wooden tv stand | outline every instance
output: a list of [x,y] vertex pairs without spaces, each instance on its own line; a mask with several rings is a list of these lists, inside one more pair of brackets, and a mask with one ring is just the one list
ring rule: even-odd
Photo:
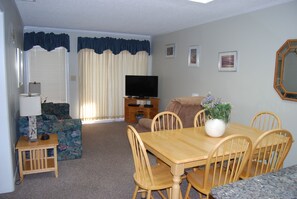
[[142,113],[144,114],[144,118],[149,118],[151,119],[158,113],[159,109],[159,98],[151,98],[143,99],[131,97],[125,97],[125,121],[129,123],[133,123],[137,122],[136,117],[136,113]]

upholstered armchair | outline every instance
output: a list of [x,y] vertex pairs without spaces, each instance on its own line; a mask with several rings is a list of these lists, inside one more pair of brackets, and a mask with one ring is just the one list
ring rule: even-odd
[[[189,97],[181,97],[170,100],[170,101],[165,110],[165,111],[169,111],[173,112],[177,114],[181,120],[183,125],[183,128],[192,127],[194,126],[194,118],[197,112],[198,112],[203,109],[201,105],[201,102],[204,97],[198,96],[193,96]],[[151,127],[152,119],[144,118],[143,118],[139,120],[139,121],[135,126],[138,132],[147,132],[151,131]]]
[[[65,103],[42,103],[42,115],[37,117],[37,131],[38,135],[45,133],[50,134],[55,132],[58,136],[58,160],[67,160],[72,159],[81,158],[82,152],[82,124],[80,119],[72,119],[69,114],[69,104]],[[27,136],[28,128],[28,117],[20,117],[18,122],[19,128],[19,136]]]

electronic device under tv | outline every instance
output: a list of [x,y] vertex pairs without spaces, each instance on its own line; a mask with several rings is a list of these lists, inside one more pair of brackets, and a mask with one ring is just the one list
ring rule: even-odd
[[158,97],[158,76],[151,76],[131,75],[126,75],[125,80],[125,95],[129,97],[145,98],[154,97]]

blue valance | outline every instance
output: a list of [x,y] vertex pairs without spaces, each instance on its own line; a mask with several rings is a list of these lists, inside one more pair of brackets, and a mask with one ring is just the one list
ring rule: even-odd
[[25,33],[24,36],[24,51],[30,50],[32,48],[37,45],[38,45],[45,49],[45,50],[50,51],[58,47],[65,47],[69,53],[70,49],[70,45],[69,36],[68,34],[62,34],[46,33],[42,32],[34,33],[36,32],[31,32],[29,33]]
[[134,55],[138,52],[141,51],[146,51],[149,55],[150,53],[150,42],[147,40],[141,41],[137,40],[133,40],[117,39],[108,37],[104,38],[96,38],[78,37],[77,52],[81,51],[80,50],[85,48],[92,49],[98,54],[102,54],[104,50],[111,50],[114,54],[118,54],[122,51],[126,50],[130,52],[130,53]]

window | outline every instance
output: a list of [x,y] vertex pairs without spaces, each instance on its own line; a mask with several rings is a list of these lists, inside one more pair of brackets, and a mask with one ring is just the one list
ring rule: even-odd
[[51,51],[50,52],[44,49],[39,46],[34,46],[31,50],[27,51],[28,69],[28,82],[41,82],[41,97],[43,101],[45,100],[48,102],[67,102],[68,94],[67,95],[68,85],[68,63],[67,59],[68,57],[67,50],[62,47],[57,48]]

